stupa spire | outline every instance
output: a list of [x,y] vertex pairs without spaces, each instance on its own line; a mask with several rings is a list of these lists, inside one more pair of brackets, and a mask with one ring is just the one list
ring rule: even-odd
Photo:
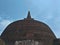
[[28,14],[27,19],[31,19],[30,11],[28,11]]

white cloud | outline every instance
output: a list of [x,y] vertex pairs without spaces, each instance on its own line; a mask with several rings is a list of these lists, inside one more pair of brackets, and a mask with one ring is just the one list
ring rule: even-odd
[[2,26],[6,26],[12,22],[9,20],[2,20],[0,23]]
[[56,16],[54,19],[54,23],[55,27],[54,28],[56,29],[54,30],[57,37],[60,37],[60,16]]
[[7,26],[8,25],[13,21],[6,19],[2,19],[1,17],[0,26],[0,35]]
[[54,21],[55,21],[56,24],[60,23],[60,16],[56,16]]
[[54,19],[54,23],[56,26],[56,28],[60,30],[60,16],[56,16]]
[[49,20],[53,18],[53,15],[49,15],[51,14],[44,16],[45,19]]
[[2,18],[3,17],[0,17],[0,21]]

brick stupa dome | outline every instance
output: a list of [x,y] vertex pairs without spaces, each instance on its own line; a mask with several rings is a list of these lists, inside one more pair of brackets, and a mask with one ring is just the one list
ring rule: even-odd
[[28,39],[31,40],[29,39],[33,40],[31,39],[38,40],[51,40],[56,38],[54,34],[50,28],[49,27],[49,26],[42,22],[35,20],[32,18],[31,19],[30,12],[28,12],[28,14],[27,18],[20,20],[14,22],[8,25],[1,35],[1,38],[6,41],[7,40],[12,41],[10,40],[14,41],[18,40],[22,40],[26,39],[24,40]]

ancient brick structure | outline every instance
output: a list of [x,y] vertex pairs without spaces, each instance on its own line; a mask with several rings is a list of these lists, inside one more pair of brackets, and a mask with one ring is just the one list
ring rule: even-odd
[[7,26],[6,28],[1,35],[1,39],[4,40],[6,45],[56,45],[60,45],[60,44],[57,43],[60,42],[59,40],[58,42],[56,37],[50,28],[49,26],[42,22],[35,20],[32,18],[31,17],[30,12],[28,12],[28,14],[27,18],[25,18],[21,20],[16,21]]

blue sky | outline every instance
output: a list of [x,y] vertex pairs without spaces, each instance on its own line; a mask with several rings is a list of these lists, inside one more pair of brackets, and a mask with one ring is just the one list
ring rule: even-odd
[[60,39],[60,0],[0,0],[0,35],[6,27],[8,25],[14,21],[23,19],[24,17],[25,19],[29,10],[31,13],[32,18],[35,18],[33,19],[41,21],[47,24],[48,26],[49,24],[49,26],[52,30],[58,39],[59,37]]

